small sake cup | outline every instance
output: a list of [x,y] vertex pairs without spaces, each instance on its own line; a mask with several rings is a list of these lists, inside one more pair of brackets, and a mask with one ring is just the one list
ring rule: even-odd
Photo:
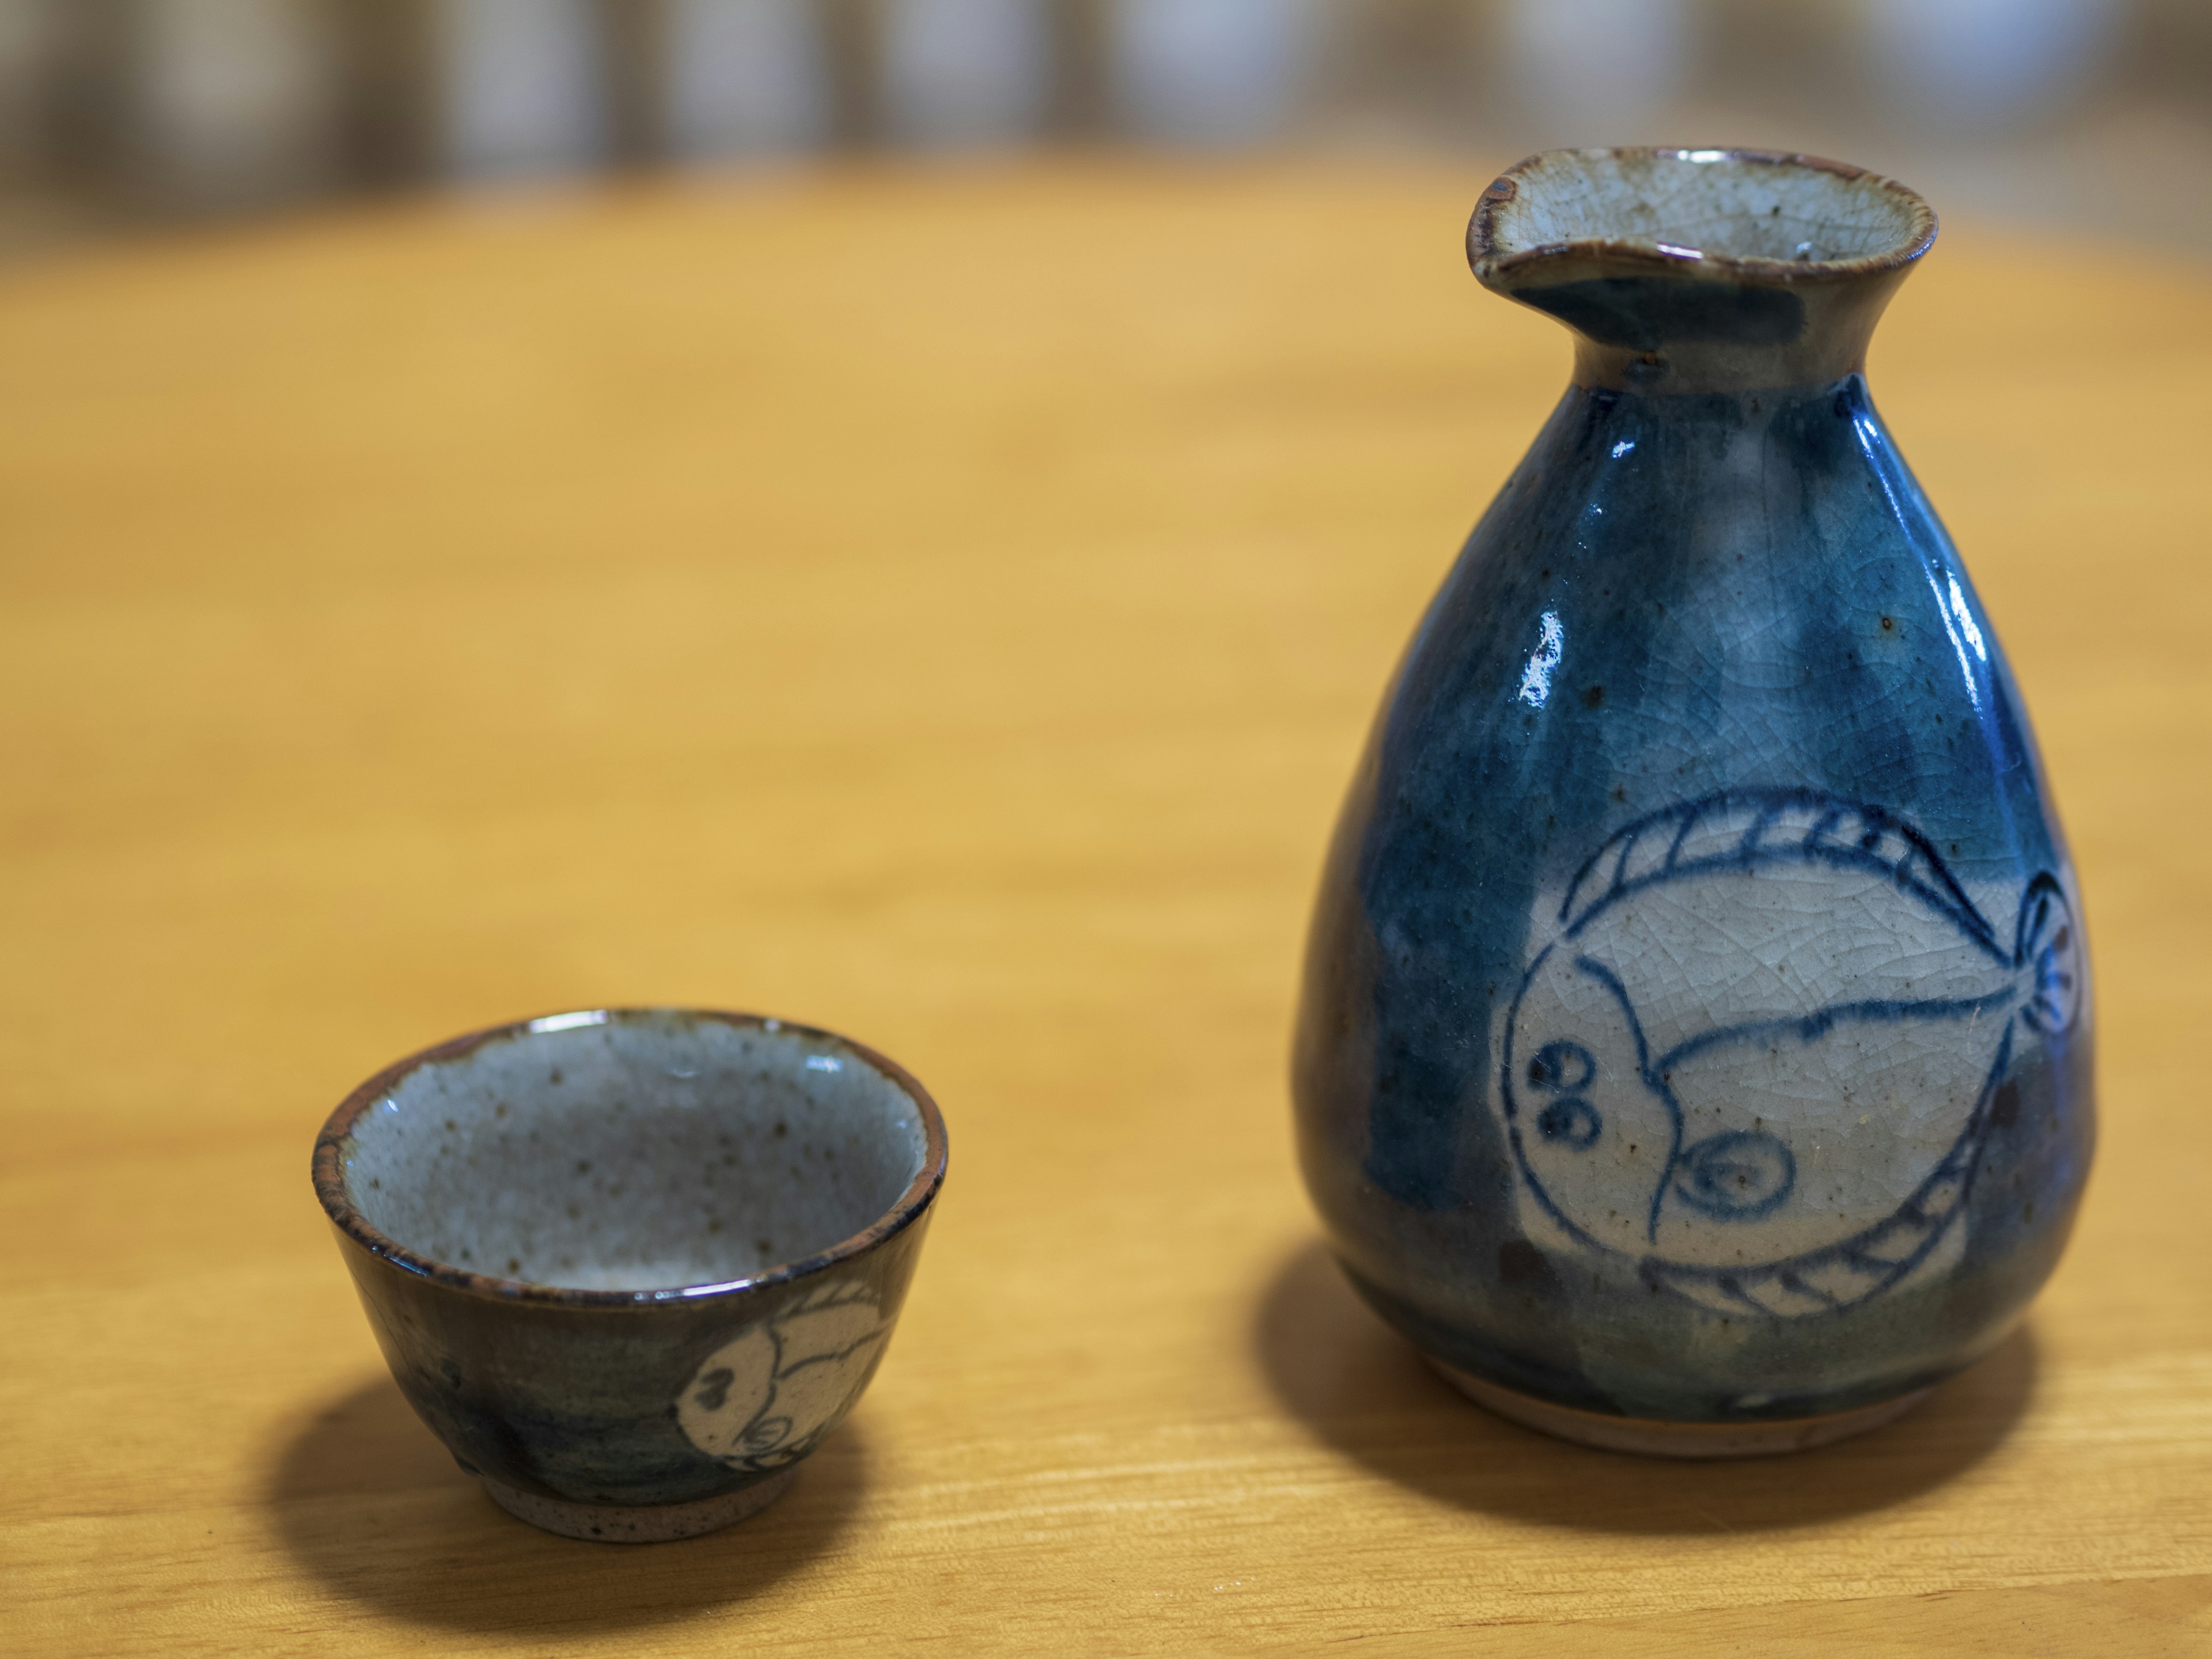
[[393,1376],[413,1408],[499,1506],[534,1526],[576,1539],[649,1543],[698,1535],[747,1517],[770,1504],[866,1388],[889,1343],[947,1166],[947,1136],[938,1109],[918,1082],[887,1058],[830,1032],[739,1013],[639,1008],[565,1013],[480,1032],[427,1049],[366,1081],[332,1113],[315,1145],[313,1180]]

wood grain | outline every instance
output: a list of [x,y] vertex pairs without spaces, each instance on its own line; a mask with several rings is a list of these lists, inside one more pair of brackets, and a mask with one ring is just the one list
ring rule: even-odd
[[[386,210],[58,260],[0,277],[0,1647],[26,1653],[769,1652],[893,1642],[951,1651],[1216,1651],[1361,1641],[1360,1652],[1851,1655],[2212,1652],[2212,1134],[2197,1042],[2212,1006],[2212,623],[2199,402],[2212,360],[2212,276],[2146,257],[1954,232],[1904,294],[1876,348],[1875,393],[1967,554],[2033,703],[2083,877],[2100,974],[2105,1141],[2072,1253],[2021,1334],[1891,1431],[1799,1459],[1688,1470],[1552,1444],[1459,1402],[1354,1301],[1321,1254],[1290,1158],[1283,1063],[1304,912],[1339,791],[1395,655],[1468,526],[1563,386],[1564,339],[1474,288],[1457,237],[1486,172],[1290,166],[1194,171],[1078,164],[825,174]],[[932,1085],[952,1125],[952,1178],[891,1358],[860,1410],[769,1517],[707,1540],[633,1552],[541,1537],[495,1512],[407,1413],[383,1371],[306,1180],[313,1127],[359,1078],[428,1040],[520,1014],[604,1001],[729,1005],[827,1023],[885,1048]]]

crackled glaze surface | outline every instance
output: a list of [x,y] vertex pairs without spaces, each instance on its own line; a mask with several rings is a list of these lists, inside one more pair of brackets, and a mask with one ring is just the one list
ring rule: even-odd
[[1616,834],[1583,866],[1558,902],[1541,894],[1529,923],[1535,954],[1504,1022],[1498,1074],[1502,1124],[1521,1175],[1521,1210],[1528,1235],[1640,1260],[1647,1282],[1733,1316],[1802,1316],[1836,1310],[1956,1265],[1966,1242],[1959,1210],[1995,1121],[2018,1109],[2002,1091],[2015,1056],[2071,1033],[2083,981],[2079,935],[2063,887],[2045,871],[2016,896],[1996,890],[1983,905],[2018,904],[2015,922],[2001,935],[1925,837],[1890,812],[1800,789],[1722,795],[1640,820]]
[[[1579,1410],[1700,1424],[1820,1416],[1905,1395],[1972,1360],[2000,1336],[2055,1263],[2084,1182],[2092,1145],[2091,1017],[2080,896],[2017,690],[1963,566],[1875,411],[1856,359],[1925,211],[1888,180],[1777,157],[1608,161],[1574,151],[1522,164],[1486,197],[1488,283],[1577,328],[1577,380],[1469,541],[1405,658],[1346,803],[1316,908],[1294,1067],[1303,1166],[1341,1259],[1369,1298],[1441,1362],[1481,1380]],[[1861,263],[1790,273],[1765,226],[1820,221]],[[1702,254],[1655,266],[1649,245],[1677,226],[1703,240]]]

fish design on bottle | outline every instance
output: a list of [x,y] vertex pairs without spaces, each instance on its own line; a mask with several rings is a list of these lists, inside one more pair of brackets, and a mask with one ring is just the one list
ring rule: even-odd
[[2072,904],[2057,875],[2042,871],[2026,882],[2008,937],[2000,935],[1922,832],[1893,811],[1809,790],[1718,794],[1646,817],[1613,834],[1576,875],[1557,907],[1540,900],[1538,948],[1506,1018],[1501,1082],[1504,1122],[1529,1206],[1583,1246],[1636,1258],[1646,1282],[1730,1315],[1797,1317],[1861,1303],[1963,1248],[1962,1212],[1992,1121],[2007,1114],[2006,1077],[2027,1045],[2062,1036],[2076,1021],[2084,978]]

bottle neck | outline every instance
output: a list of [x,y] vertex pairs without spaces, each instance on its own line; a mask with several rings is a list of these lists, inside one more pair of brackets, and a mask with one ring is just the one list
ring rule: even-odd
[[1585,386],[1660,395],[1745,392],[1831,383],[1863,371],[1868,347],[1879,319],[1905,273],[1900,268],[1837,283],[1753,283],[1672,275],[1592,273],[1570,280],[1513,287],[1510,297],[1553,317],[1569,327],[1576,340],[1574,383]]

